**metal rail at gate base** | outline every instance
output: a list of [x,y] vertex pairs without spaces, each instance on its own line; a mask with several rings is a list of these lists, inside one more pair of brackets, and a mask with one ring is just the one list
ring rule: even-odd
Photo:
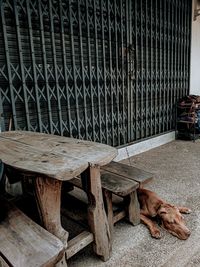
[[78,0],[2,0],[0,7],[0,110],[1,117],[0,121],[2,130],[8,130],[10,118],[12,118],[13,128],[34,131],[44,132],[80,138],[109,144],[113,146],[118,146],[166,132],[175,129],[175,104],[178,99],[189,93],[189,78],[191,26],[191,0],[183,0]]

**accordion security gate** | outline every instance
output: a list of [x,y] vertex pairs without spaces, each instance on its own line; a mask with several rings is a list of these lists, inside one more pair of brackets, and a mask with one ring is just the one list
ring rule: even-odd
[[121,145],[152,136],[174,129],[174,108],[176,100],[189,93],[189,75],[191,16],[191,0],[182,0],[78,0],[1,0],[0,5],[1,10],[0,25],[0,96],[1,130],[7,130],[12,121],[12,129],[18,129],[44,132],[97,141],[115,146]]

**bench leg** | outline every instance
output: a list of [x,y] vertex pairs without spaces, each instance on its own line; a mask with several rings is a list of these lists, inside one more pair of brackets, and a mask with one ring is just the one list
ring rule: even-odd
[[103,195],[105,207],[107,213],[107,217],[110,230],[111,238],[111,243],[113,239],[113,227],[114,223],[113,219],[114,215],[113,213],[112,196],[112,192],[109,191],[105,189],[103,189]]
[[86,192],[88,197],[88,221],[91,231],[94,235],[94,249],[95,253],[101,257],[103,261],[107,261],[110,257],[111,253],[111,240],[109,227],[107,217],[105,212],[103,200],[101,183],[100,174],[100,167],[96,165],[91,165],[88,169],[82,173],[81,177],[83,186],[83,188]]
[[126,199],[124,199],[127,210],[128,218],[129,222],[134,225],[138,225],[140,222],[140,208],[138,199],[137,195],[137,191],[135,189],[135,191],[130,193],[129,195],[124,198]]
[[61,189],[62,181],[57,180],[48,178],[41,177],[37,177],[35,180],[35,190],[38,207],[41,219],[43,224],[46,229],[61,240],[65,246],[67,248],[68,233],[69,232],[65,231],[61,225],[60,211],[61,201]]

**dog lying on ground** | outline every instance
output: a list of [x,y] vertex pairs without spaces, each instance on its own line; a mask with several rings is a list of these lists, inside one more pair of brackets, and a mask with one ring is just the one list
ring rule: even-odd
[[160,220],[161,226],[165,229],[170,233],[180,239],[185,240],[190,236],[190,232],[185,223],[184,218],[181,213],[189,214],[191,210],[185,207],[177,207],[166,202],[160,198],[153,192],[147,189],[139,188],[138,191],[138,198],[140,205],[140,217],[141,221],[149,228],[152,237],[156,238],[160,238],[161,234],[159,229],[156,224],[156,220],[153,220],[154,218]]

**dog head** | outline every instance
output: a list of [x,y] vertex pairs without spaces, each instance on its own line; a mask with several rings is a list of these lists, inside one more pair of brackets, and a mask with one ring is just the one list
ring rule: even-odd
[[161,226],[167,230],[168,232],[177,237],[180,239],[185,240],[190,236],[190,232],[185,223],[184,218],[180,212],[179,211],[177,207],[169,204],[161,204],[160,208],[159,208],[157,213],[161,220]]

